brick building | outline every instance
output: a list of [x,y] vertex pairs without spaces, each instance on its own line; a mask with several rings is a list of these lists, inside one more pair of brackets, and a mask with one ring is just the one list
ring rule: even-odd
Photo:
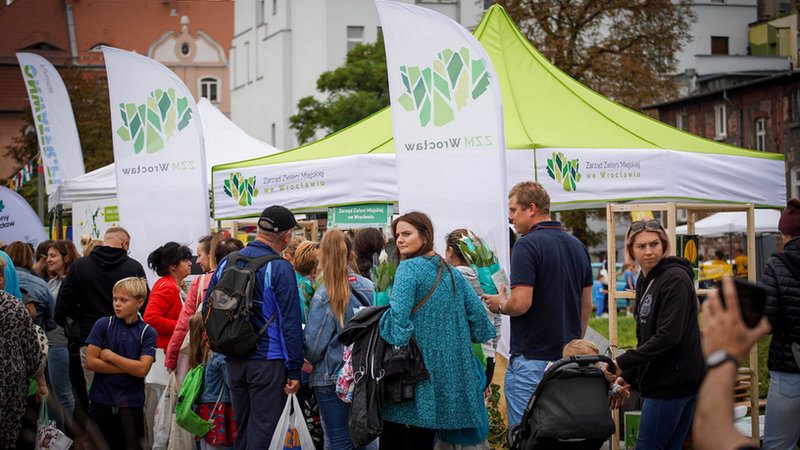
[[139,53],[160,61],[181,77],[196,99],[202,96],[208,98],[227,116],[231,110],[228,82],[229,49],[233,34],[234,0],[7,0],[0,5],[0,179],[16,173],[17,164],[5,156],[5,148],[21,130],[27,97],[15,52],[34,52],[46,58],[57,67],[77,66],[102,73],[104,63],[100,45],[107,45]]
[[786,162],[786,174],[787,196],[800,198],[800,70],[779,73],[734,84],[729,76],[722,74],[706,81],[705,89],[690,96],[644,107],[646,113],[668,124],[697,135],[739,147],[760,151],[784,153]]

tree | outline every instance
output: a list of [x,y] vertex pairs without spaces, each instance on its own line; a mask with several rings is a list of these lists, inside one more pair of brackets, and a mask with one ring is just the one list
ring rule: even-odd
[[677,53],[691,38],[689,31],[695,17],[688,0],[560,0],[540,1],[518,0],[500,0],[496,2],[504,7],[537,49],[560,69],[594,90],[618,102],[635,109],[673,95],[676,91],[675,82],[667,75],[674,74]]
[[374,43],[358,45],[348,53],[344,65],[332,71],[322,73],[317,82],[317,90],[328,95],[322,102],[311,95],[298,100],[298,112],[289,119],[291,128],[295,130],[299,142],[303,144],[313,140],[318,130],[330,133],[340,130],[389,105],[388,80],[383,39],[380,35],[378,41]]
[[[108,86],[105,71],[87,70],[75,67],[60,70],[60,74],[68,91],[81,144],[85,168],[87,172],[106,165],[113,162],[113,150]],[[30,105],[26,104],[24,115],[24,123],[20,129],[20,134],[14,138],[12,143],[6,147],[7,154],[21,165],[25,164],[38,155],[39,151],[36,134],[28,131],[35,128]],[[35,179],[20,189],[20,194],[32,205],[37,205],[38,185]]]

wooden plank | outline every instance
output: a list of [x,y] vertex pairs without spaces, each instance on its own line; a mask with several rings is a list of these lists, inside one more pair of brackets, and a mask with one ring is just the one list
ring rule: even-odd
[[644,211],[650,210],[655,211],[665,211],[667,208],[665,203],[629,203],[625,204],[611,204],[614,212],[621,212]]
[[679,209],[684,209],[688,211],[701,212],[709,212],[714,213],[718,212],[741,211],[747,211],[751,206],[751,204],[736,204],[714,203],[708,203],[704,204],[700,203],[677,203],[676,206]]

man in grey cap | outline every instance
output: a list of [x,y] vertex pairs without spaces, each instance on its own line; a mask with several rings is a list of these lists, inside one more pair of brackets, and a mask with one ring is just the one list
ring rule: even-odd
[[[234,449],[264,448],[268,447],[285,404],[286,395],[297,392],[300,386],[303,343],[299,297],[293,267],[285,259],[275,259],[260,267],[256,272],[256,283],[253,292],[254,313],[251,317],[251,322],[255,330],[267,329],[259,335],[257,350],[242,358],[227,357],[228,373],[231,387],[231,397],[237,429]],[[274,205],[264,209],[259,219],[256,239],[238,253],[242,256],[252,258],[281,253],[286,247],[296,226],[294,215],[285,207]],[[227,264],[227,257],[219,265],[206,291],[212,293]],[[237,266],[245,266],[241,260]]]

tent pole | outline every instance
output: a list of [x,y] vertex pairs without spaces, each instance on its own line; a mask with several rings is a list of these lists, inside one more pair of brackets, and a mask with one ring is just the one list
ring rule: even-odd
[[[612,359],[616,361],[618,344],[616,296],[616,235],[615,212],[613,206],[609,203],[606,208],[607,226],[607,250],[608,272],[608,290],[609,320],[608,324],[609,330],[609,347]],[[614,409],[612,413],[615,424],[615,432],[612,439],[612,450],[618,450],[620,447],[620,440],[619,429],[620,418],[619,409]]]
[[[753,439],[754,445],[758,446],[760,442],[759,403],[758,343],[755,343],[750,351],[749,365],[751,370],[751,384],[750,388],[751,392],[751,435]],[[747,251],[746,255],[748,259],[748,281],[752,283],[756,283],[756,256],[754,205],[750,204],[747,210]]]

